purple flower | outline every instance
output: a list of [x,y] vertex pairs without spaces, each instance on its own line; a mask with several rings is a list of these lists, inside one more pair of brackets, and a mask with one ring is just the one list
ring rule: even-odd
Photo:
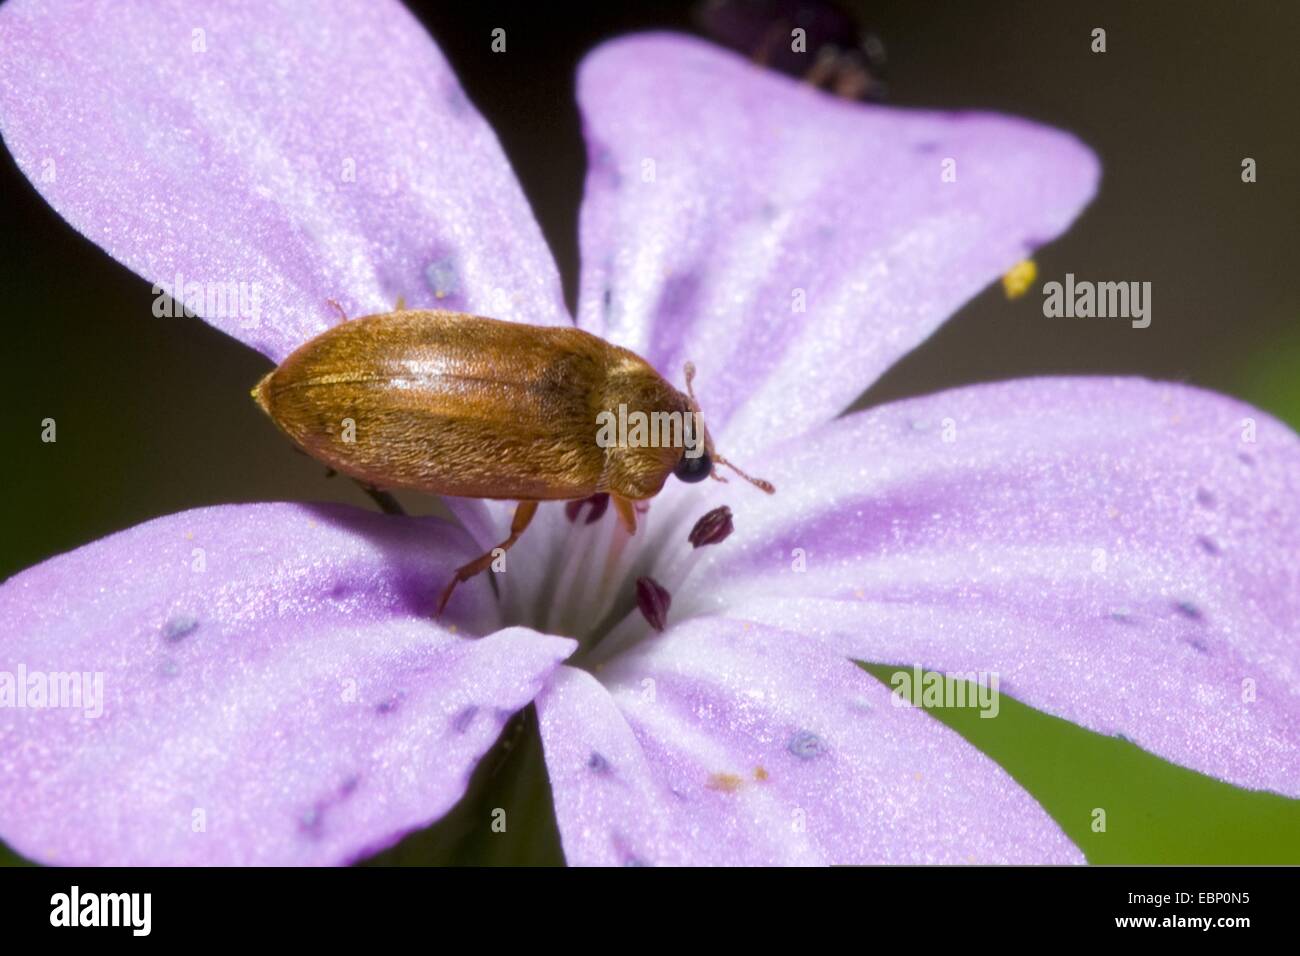
[[[857,659],[997,676],[1018,700],[1239,785],[1300,795],[1300,442],[1281,424],[1224,396],[1134,379],[1044,379],[969,387],[837,418],[870,382],[989,282],[1066,228],[1096,187],[1096,160],[1070,136],[1007,117],[876,108],[836,100],[691,38],[649,34],[610,42],[589,55],[577,79],[590,159],[582,217],[578,325],[639,352],[668,376],[694,360],[699,398],[720,450],[780,489],[768,497],[740,483],[667,486],[629,539],[611,512],[588,524],[546,505],[499,575],[463,584],[440,622],[430,612],[452,569],[503,537],[509,506],[450,500],[462,525],[299,503],[219,506],[161,518],[41,564],[0,585],[0,838],[27,856],[50,863],[340,863],[361,857],[444,815],[512,713],[534,701],[565,855],[572,864],[1079,860],[1082,856],[1039,805],[990,759],[856,667]],[[0,128],[19,165],[60,215],[132,270],[194,304],[206,320],[277,361],[339,318],[389,311],[397,300],[535,323],[569,323],[554,263],[495,139],[420,26],[397,3],[335,0],[301,15],[264,3],[10,3],[0,8]],[[79,674],[102,675],[102,715],[29,695]],[[695,549],[689,537],[699,518],[726,504],[735,518],[726,540]],[[670,594],[662,634],[637,607],[641,577]],[[249,294],[219,302],[207,292],[231,283]]]

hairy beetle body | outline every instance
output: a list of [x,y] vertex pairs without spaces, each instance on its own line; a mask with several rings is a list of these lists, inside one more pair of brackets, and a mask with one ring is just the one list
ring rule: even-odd
[[444,311],[400,311],[347,321],[308,341],[261,381],[253,394],[266,413],[306,452],[343,473],[375,486],[465,497],[529,500],[570,500],[608,491],[631,500],[655,495],[683,455],[681,447],[602,447],[596,442],[599,413],[619,408],[690,414],[690,402],[637,355],[573,327],[539,327]]
[[[458,584],[485,570],[524,533],[542,500],[579,500],[607,492],[627,532],[636,532],[635,502],[656,495],[671,472],[687,483],[717,477],[715,465],[724,464],[766,492],[774,491],[769,482],[751,478],[715,453],[692,394],[682,395],[638,355],[573,327],[540,327],[445,311],[400,310],[343,322],[302,345],[253,389],[253,397],[279,427],[308,454],[374,489],[406,489],[447,496],[519,500],[507,539],[459,568],[440,596],[439,614]],[[645,421],[677,421],[676,440],[654,440],[665,435],[645,427]],[[623,430],[634,414],[641,430],[631,441]],[[686,367],[688,393],[695,369]]]

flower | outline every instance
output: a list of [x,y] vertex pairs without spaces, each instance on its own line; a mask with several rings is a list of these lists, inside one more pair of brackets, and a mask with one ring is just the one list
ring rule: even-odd
[[[579,228],[583,267],[576,321],[671,372],[692,359],[708,426],[724,453],[777,484],[771,498],[739,484],[669,485],[629,539],[609,512],[591,523],[546,505],[499,575],[462,585],[442,621],[430,611],[451,570],[502,537],[509,509],[489,502],[448,501],[462,524],[295,503],[222,506],[163,517],[43,563],[0,585],[0,650],[14,699],[63,675],[103,675],[101,710],[0,707],[0,838],[46,863],[337,863],[357,859],[444,815],[512,714],[534,702],[564,851],[570,863],[1068,861],[1082,858],[1053,820],[997,765],[922,711],[902,707],[855,659],[1002,675],[1001,687],[1029,704],[1239,785],[1300,794],[1297,627],[1300,617],[1300,444],[1286,427],[1224,396],[1132,379],[1044,379],[969,387],[838,417],[870,382],[967,299],[1067,226],[1095,189],[1095,159],[1069,136],[1010,118],[881,108],[841,102],[683,36],[643,35],[609,42],[584,61],[577,84],[591,159]],[[418,24],[395,2],[334,0],[303,14],[244,0],[202,10],[142,3],[50,5],[11,0],[0,9],[0,133],[33,185],[77,229],[149,281],[250,284],[259,315],[197,296],[202,317],[277,361],[337,320],[329,299],[351,316],[432,305],[540,324],[569,322],[554,263],[497,143]],[[725,541],[693,547],[695,522],[726,504],[734,517]],[[636,606],[641,578],[668,594],[661,634]]]

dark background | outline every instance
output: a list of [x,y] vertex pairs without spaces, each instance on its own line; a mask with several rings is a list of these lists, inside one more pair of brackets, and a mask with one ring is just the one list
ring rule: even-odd
[[[1128,373],[1187,381],[1241,396],[1293,421],[1300,419],[1297,239],[1298,3],[927,3],[901,1],[858,4],[864,22],[884,39],[889,55],[890,102],[904,105],[983,108],[1017,113],[1074,131],[1098,152],[1105,172],[1099,196],[1068,235],[1039,253],[1040,282],[1064,277],[1153,282],[1153,325],[1142,331],[1116,320],[1043,318],[1039,290],[1010,303],[995,284],[863,396],[872,403],[974,381],[1056,373]],[[68,228],[24,180],[5,151],[0,157],[1,448],[6,450],[0,506],[0,579],[53,554],[158,515],[217,502],[298,499],[365,500],[355,488],[293,451],[248,399],[248,389],[268,367],[267,359],[197,321],[154,318],[149,286]],[[693,29],[688,4],[613,3],[567,10],[563,4],[411,3],[456,67],[467,93],[497,129],[561,266],[570,300],[577,280],[576,217],[584,174],[584,152],[571,84],[577,61],[601,39],[637,28]],[[1258,183],[1242,184],[1239,164],[1248,155],[1258,162]],[[505,27],[509,53],[490,54],[490,30]],[[41,419],[57,419],[58,443],[40,442]],[[1091,29],[1106,28],[1108,52],[1090,52]]]

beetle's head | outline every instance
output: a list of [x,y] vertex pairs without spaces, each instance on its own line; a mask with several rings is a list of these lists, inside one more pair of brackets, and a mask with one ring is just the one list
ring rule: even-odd
[[717,453],[703,419],[699,404],[693,392],[695,369],[693,363],[687,361],[684,371],[687,390],[687,398],[696,428],[693,442],[688,442],[674,470],[675,476],[680,480],[690,483],[701,481],[708,477],[725,483],[728,479],[718,473],[718,466],[725,466],[750,483],[769,494],[776,492],[774,486],[766,480],[752,477]]

